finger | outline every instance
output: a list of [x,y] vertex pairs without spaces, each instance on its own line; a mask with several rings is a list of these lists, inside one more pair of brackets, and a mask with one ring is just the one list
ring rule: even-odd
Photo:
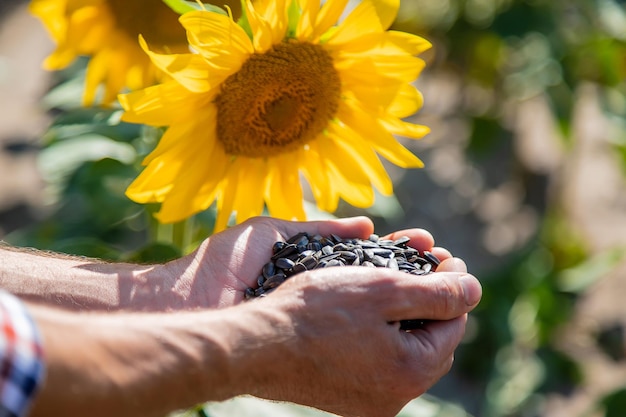
[[434,247],[429,251],[432,253],[441,261],[452,257],[452,254],[447,249],[440,247]]
[[406,229],[394,232],[383,237],[385,239],[395,240],[402,237],[406,236],[410,238],[408,245],[409,246],[420,251],[430,251],[433,247],[434,243],[434,239],[431,233],[424,229],[416,228]]
[[372,220],[364,216],[346,218],[303,222],[281,222],[281,229],[284,233],[284,237],[288,238],[300,232],[305,232],[314,235],[318,234],[322,236],[327,236],[334,234],[344,238],[367,238],[373,233],[374,227]]
[[456,272],[467,273],[467,267],[465,263],[462,259],[453,257],[448,258],[443,260],[437,268],[436,271],[439,272]]
[[388,321],[394,321],[420,319],[431,320],[449,320],[460,316],[472,310],[478,303],[482,295],[482,289],[477,279],[470,274],[459,272],[437,272],[432,274],[422,276],[418,279],[412,276],[404,277],[404,273],[394,275],[395,282],[387,289],[394,294],[384,294],[382,299],[393,300],[392,302],[387,301],[384,311]]
[[[449,362],[447,359],[451,357],[463,338],[465,333],[467,319],[467,315],[465,314],[454,319],[443,321],[435,321],[426,323],[422,328],[408,332],[403,332],[406,341],[410,344],[422,354],[426,356],[431,364],[435,365],[439,362],[444,368],[448,368]],[[444,374],[449,369],[443,369]]]

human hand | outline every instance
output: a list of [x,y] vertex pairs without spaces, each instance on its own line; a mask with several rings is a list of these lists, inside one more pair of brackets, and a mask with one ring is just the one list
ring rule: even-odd
[[[367,217],[360,217],[322,221],[300,222],[292,222],[266,217],[257,217],[210,237],[202,243],[194,253],[165,265],[158,272],[169,281],[171,299],[167,304],[179,308],[212,307],[226,307],[243,301],[245,288],[256,286],[256,280],[263,266],[271,258],[273,242],[285,240],[299,232],[307,232],[312,235],[319,234],[325,236],[332,234],[347,238],[367,238],[374,230],[373,224]],[[451,257],[449,252],[441,248],[433,248],[434,242],[432,235],[421,229],[410,229],[394,233],[386,238],[400,237],[405,235],[411,238],[410,245],[419,250],[430,250],[442,260]]]
[[[237,317],[227,326],[236,337],[233,367],[242,369],[242,373],[233,375],[234,380],[243,381],[242,392],[265,398],[304,404],[344,416],[377,417],[394,417],[406,403],[422,394],[451,368],[454,351],[463,337],[467,315],[477,304],[481,296],[481,288],[477,280],[466,272],[465,264],[460,259],[446,258],[436,273],[418,277],[384,268],[343,267],[314,270],[290,278],[269,296],[225,311],[238,311]],[[423,328],[407,332],[399,330],[399,321],[419,317],[428,320]]]

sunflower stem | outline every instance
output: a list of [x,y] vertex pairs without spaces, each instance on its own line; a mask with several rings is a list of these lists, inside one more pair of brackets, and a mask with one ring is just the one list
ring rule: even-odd
[[172,224],[164,224],[156,221],[156,242],[160,242],[164,243],[175,244],[174,237],[174,228]]
[[178,247],[184,255],[190,250],[192,244],[194,232],[194,216],[187,217],[188,218],[173,225],[173,234],[172,243]]

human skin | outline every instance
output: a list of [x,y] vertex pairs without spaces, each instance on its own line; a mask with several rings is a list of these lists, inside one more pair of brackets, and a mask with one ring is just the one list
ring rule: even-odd
[[[242,301],[244,288],[256,285],[258,273],[271,256],[271,247],[275,241],[285,239],[299,232],[324,235],[333,233],[343,237],[356,237],[367,238],[374,230],[371,220],[365,217],[309,222],[289,222],[263,217],[259,217],[207,238],[192,254],[164,264],[144,265],[121,263],[107,263],[100,260],[14,248],[0,245],[0,287],[24,299],[75,310],[118,310],[149,311],[182,310],[231,306]],[[411,238],[410,245],[419,250],[430,250],[443,260],[452,256],[446,249],[434,247],[433,235],[422,229],[410,229],[394,233],[390,238],[407,235]]]
[[[73,294],[66,298],[51,280],[28,294],[30,310],[42,333],[47,361],[47,377],[33,407],[32,415],[159,416],[206,401],[219,401],[243,394],[307,405],[345,416],[377,417],[394,416],[410,400],[422,394],[450,369],[454,351],[463,336],[467,314],[478,304],[481,294],[479,282],[467,273],[465,264],[442,249],[434,249],[431,235],[416,228],[395,233],[411,237],[411,245],[419,249],[431,249],[445,259],[435,273],[418,278],[384,268],[345,267],[316,270],[293,276],[267,297],[243,303],[243,290],[254,283],[262,265],[267,261],[272,242],[301,231],[364,238],[372,232],[371,222],[363,218],[326,222],[292,223],[267,218],[253,220],[206,239],[193,254],[167,264],[147,266],[106,264],[86,260],[27,254],[28,261],[11,270],[4,256],[10,252],[12,262],[25,253],[3,249],[0,277],[1,286],[32,277],[32,287],[39,287],[42,272],[61,278],[63,289]],[[409,332],[399,330],[399,321],[414,318],[429,319],[425,327]],[[77,289],[70,284],[83,279],[90,283]],[[128,281],[126,291],[120,284],[122,274]],[[50,307],[50,303],[80,311]],[[51,299],[44,289],[56,294]]]

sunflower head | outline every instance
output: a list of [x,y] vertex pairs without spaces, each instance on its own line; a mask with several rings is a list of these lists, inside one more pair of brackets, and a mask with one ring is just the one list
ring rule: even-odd
[[213,102],[217,110],[216,137],[229,155],[256,158],[261,157],[266,158],[281,153],[294,151],[311,141],[324,130],[338,110],[341,88],[341,81],[329,53],[321,45],[291,41],[286,41],[273,46],[264,53],[254,53],[244,63],[240,69],[225,80]]
[[394,135],[420,139],[429,129],[403,120],[421,108],[422,96],[412,84],[425,65],[418,55],[431,46],[427,41],[415,35],[388,30],[400,6],[397,0],[364,0],[342,20],[348,0],[327,0],[321,7],[318,0],[257,0],[244,2],[244,18],[237,23],[227,15],[205,11],[187,12],[179,19],[186,31],[191,53],[160,53],[142,43],[151,61],[172,79],[152,87],[120,96],[125,121],[168,127],[157,147],[144,161],[145,169],[127,190],[127,195],[135,201],[162,203],[158,218],[165,223],[181,220],[216,203],[218,211],[217,230],[225,227],[231,214],[235,212],[237,223],[261,213],[266,206],[272,216],[288,219],[305,219],[301,178],[307,179],[320,210],[335,211],[340,198],[357,207],[369,207],[374,201],[374,188],[386,196],[392,193],[392,183],[381,162],[380,156],[401,167],[422,167],[421,161],[397,141]]
[[[138,38],[141,34],[152,47],[163,52],[186,52],[188,47],[184,30],[178,21],[179,15],[160,0],[32,0],[29,6],[31,13],[40,19],[57,45],[55,51],[44,61],[44,68],[51,70],[57,70],[65,68],[80,56],[86,56],[90,58],[86,74],[86,81],[83,104],[90,105],[95,104],[98,90],[102,88],[101,103],[110,104],[116,100],[117,95],[127,87],[133,90],[143,88],[163,79],[164,74],[155,67],[139,46]],[[216,3],[232,5],[236,13],[240,9],[239,0],[221,0]]]

